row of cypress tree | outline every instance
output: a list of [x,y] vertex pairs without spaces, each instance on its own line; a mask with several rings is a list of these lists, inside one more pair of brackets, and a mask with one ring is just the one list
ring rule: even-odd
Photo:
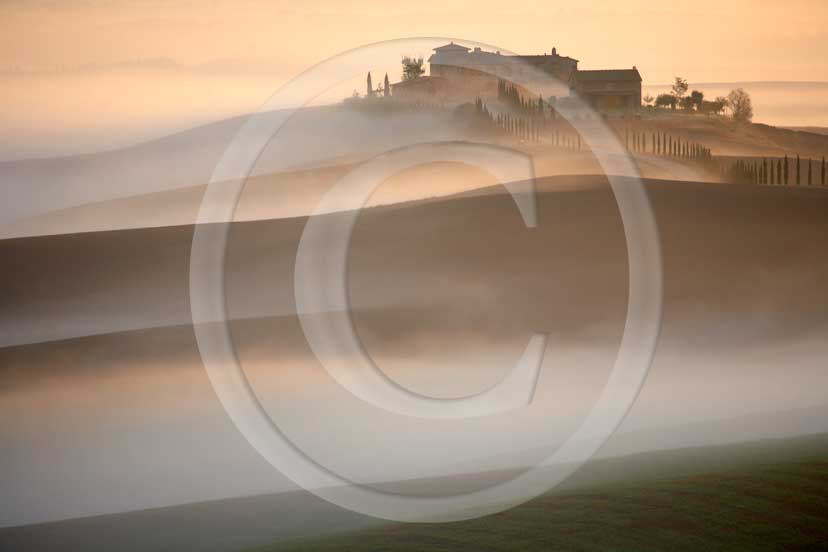
[[731,181],[744,182],[760,185],[779,186],[800,185],[812,186],[817,185],[826,187],[826,158],[822,158],[821,162],[816,162],[819,166],[819,175],[814,175],[814,167],[815,161],[810,158],[804,161],[807,165],[806,171],[802,171],[802,161],[799,155],[796,156],[795,165],[791,167],[791,160],[787,155],[782,158],[772,159],[763,158],[760,162],[757,158],[751,161],[743,160],[737,160],[734,164],[723,171]]
[[691,160],[709,160],[713,157],[710,149],[700,144],[661,132],[630,131],[628,128],[625,133],[625,146],[631,151],[674,157]]
[[[524,114],[515,114],[508,112],[504,112],[493,115],[483,101],[479,97],[475,102],[475,111],[479,117],[487,119],[493,124],[508,133],[529,142],[540,143],[545,137],[553,146],[579,150],[583,147],[580,135],[552,127],[540,111],[526,103],[520,109]],[[514,88],[504,85],[503,88],[511,99]],[[541,99],[536,105],[542,106]]]
[[498,101],[518,111],[527,116],[536,117],[545,115],[545,102],[540,94],[537,99],[525,98],[513,84],[500,80],[498,82],[497,97]]

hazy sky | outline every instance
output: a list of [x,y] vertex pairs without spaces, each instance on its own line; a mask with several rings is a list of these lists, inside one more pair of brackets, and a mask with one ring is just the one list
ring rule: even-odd
[[0,7],[4,29],[0,41],[0,67],[74,67],[91,64],[108,64],[163,57],[185,65],[225,62],[271,63],[286,73],[365,42],[415,35],[445,35],[492,43],[517,52],[541,52],[554,46],[590,67],[639,65],[651,83],[667,80],[678,72],[695,81],[726,80],[828,80],[828,4],[822,0],[750,0],[675,2],[658,3],[651,0],[593,1],[424,1],[399,3],[382,0],[314,0],[299,2],[253,0],[200,2],[190,0],[126,2],[122,0],[6,1]]
[[679,74],[693,82],[771,80],[828,81],[828,3],[823,0],[750,0],[675,2],[658,3],[652,0],[510,1],[424,1],[399,3],[386,0],[233,1],[81,0],[47,1],[4,0],[0,5],[0,119],[4,142],[16,137],[22,146],[5,150],[0,159],[66,150],[69,142],[77,149],[100,149],[102,139],[115,146],[257,108],[283,82],[316,62],[362,44],[386,39],[415,36],[451,36],[487,43],[520,53],[541,53],[557,46],[559,52],[579,59],[581,68],[639,67],[646,84],[666,83]]

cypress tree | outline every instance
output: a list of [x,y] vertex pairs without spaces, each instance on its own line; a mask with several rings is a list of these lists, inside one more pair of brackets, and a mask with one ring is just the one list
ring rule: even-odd
[[784,165],[783,172],[784,180],[784,184],[786,187],[789,183],[789,172],[788,157],[786,154],[784,157]]
[[367,75],[366,84],[366,97],[370,97],[373,96],[373,91],[371,74],[369,70]]
[[800,157],[797,153],[796,168],[796,184],[798,187],[801,183],[801,170]]
[[763,159],[762,164],[762,184],[767,185],[768,183],[768,178],[767,161],[764,157]]
[[384,95],[385,97],[389,97],[391,93],[389,80],[388,75],[386,72],[384,79],[384,89],[383,87]]
[[782,171],[781,160],[777,160],[776,167],[776,182],[778,185],[782,185]]

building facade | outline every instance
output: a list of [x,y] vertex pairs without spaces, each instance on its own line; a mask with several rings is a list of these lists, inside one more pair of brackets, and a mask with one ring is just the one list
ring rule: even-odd
[[392,88],[394,95],[404,100],[447,102],[480,98],[486,100],[497,98],[499,80],[508,81],[517,87],[525,97],[565,98],[576,94],[600,111],[632,110],[641,106],[641,77],[637,69],[583,71],[578,69],[578,59],[559,55],[555,47],[543,55],[506,55],[499,52],[487,52],[478,47],[470,48],[452,42],[434,49],[434,54],[429,57],[429,76],[396,83]]
[[550,54],[522,56],[504,55],[499,52],[487,52],[478,47],[472,49],[452,43],[434,49],[434,54],[428,59],[430,67],[430,75],[445,78],[455,86],[470,91],[477,92],[476,96],[484,99],[497,97],[498,80],[505,80],[525,89],[526,95],[564,96],[569,94],[573,76],[577,69],[578,60],[568,57],[558,55],[554,47]]
[[641,106],[642,96],[642,79],[637,69],[633,67],[632,69],[578,71],[575,76],[575,87],[579,96],[597,110],[602,111],[628,111],[637,109]]

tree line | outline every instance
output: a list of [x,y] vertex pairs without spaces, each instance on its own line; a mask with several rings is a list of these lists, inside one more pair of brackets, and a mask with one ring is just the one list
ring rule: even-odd
[[[739,160],[722,170],[729,181],[736,183],[747,183],[759,185],[780,186],[826,186],[826,157],[822,157],[821,162],[809,158],[804,160],[807,170],[802,169],[803,162],[798,154],[794,160],[786,155],[782,158],[767,158],[748,160]],[[819,168],[819,173],[815,174],[814,167],[816,163]]]
[[[515,104],[522,106],[519,113],[505,112],[493,114],[482,99],[477,98],[474,103],[476,119],[485,121],[504,132],[527,142],[534,143],[546,142],[555,147],[577,150],[583,149],[581,137],[578,133],[569,131],[545,117],[541,98],[537,103],[523,101]],[[514,98],[513,102],[520,102],[510,91],[507,97]]]
[[673,157],[691,160],[709,160],[713,158],[710,149],[698,143],[694,142],[659,131],[638,131],[626,129],[625,134],[625,144],[628,150],[643,153],[650,153],[656,155]]
[[642,100],[647,107],[651,105],[657,108],[669,108],[675,111],[677,107],[689,112],[697,112],[720,115],[725,109],[729,109],[734,120],[740,122],[750,122],[754,116],[751,98],[748,92],[741,88],[737,88],[731,91],[727,97],[719,96],[710,101],[706,100],[703,92],[699,90],[692,90],[688,95],[689,85],[687,80],[680,77],[676,77],[669,93],[660,94],[655,98],[647,94]]

